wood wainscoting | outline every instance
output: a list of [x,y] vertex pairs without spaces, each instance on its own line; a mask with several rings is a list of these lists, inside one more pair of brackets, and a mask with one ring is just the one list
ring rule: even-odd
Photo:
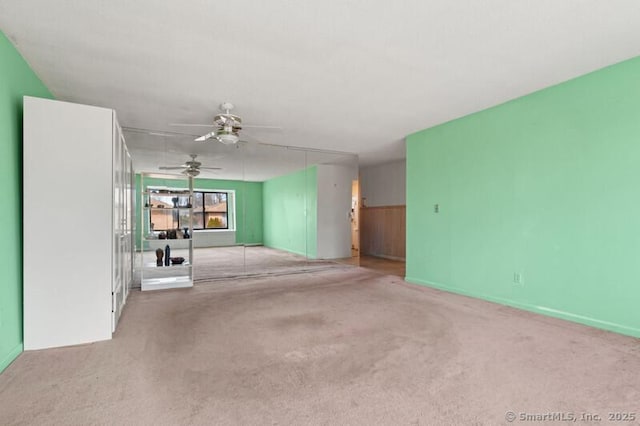
[[360,234],[361,254],[374,256],[385,257],[392,259],[404,260],[406,251],[405,237],[406,229],[406,206],[402,205],[394,206],[362,207],[360,211]]

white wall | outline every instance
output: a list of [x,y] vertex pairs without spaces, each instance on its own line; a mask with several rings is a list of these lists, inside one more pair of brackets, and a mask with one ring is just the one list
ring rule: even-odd
[[318,191],[317,210],[317,259],[326,259],[351,257],[351,224],[350,219],[352,183],[357,177],[357,168],[353,166],[319,165],[317,177]]
[[401,205],[406,205],[406,160],[400,160],[379,165],[366,167],[360,169],[361,198],[366,198],[364,205],[367,207]]

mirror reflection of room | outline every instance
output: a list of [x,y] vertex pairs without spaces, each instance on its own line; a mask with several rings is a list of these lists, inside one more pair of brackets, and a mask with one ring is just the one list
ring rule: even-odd
[[[151,232],[151,238],[167,238],[170,231],[177,239],[193,237],[193,284],[212,282],[225,278],[294,273],[353,265],[357,265],[357,246],[360,242],[354,240],[353,184],[358,178],[358,158],[352,154],[319,151],[247,142],[241,142],[232,147],[210,144],[204,150],[185,138],[182,142],[166,139],[167,149],[154,176],[165,173],[181,175],[179,166],[173,166],[189,156],[175,151],[192,149],[191,157],[206,167],[192,178],[192,193],[188,200],[163,191],[167,188],[161,185],[151,186],[152,196],[142,204],[152,204],[146,224],[138,223],[139,228]],[[172,187],[173,191],[189,189],[184,179],[181,187]],[[156,247],[145,243],[141,252],[150,251]],[[190,211],[175,210],[189,203]]]

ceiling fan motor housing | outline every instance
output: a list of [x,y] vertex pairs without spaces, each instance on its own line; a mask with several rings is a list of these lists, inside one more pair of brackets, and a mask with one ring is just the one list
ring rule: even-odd
[[242,123],[241,117],[231,114],[219,114],[214,117],[214,121],[217,125],[221,126],[227,126],[240,127]]

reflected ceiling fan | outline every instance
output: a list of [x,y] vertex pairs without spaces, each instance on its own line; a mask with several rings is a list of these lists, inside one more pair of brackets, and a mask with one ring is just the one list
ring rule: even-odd
[[242,118],[229,112],[235,108],[231,102],[226,102],[220,105],[220,110],[223,112],[215,116],[212,124],[198,124],[172,123],[169,125],[176,126],[209,127],[214,127],[216,128],[212,131],[193,140],[198,141],[205,141],[209,139],[214,139],[226,145],[231,145],[235,144],[240,140],[239,131],[243,128],[281,129],[281,127],[273,126],[251,125],[242,125]]
[[195,177],[199,175],[201,170],[222,170],[218,167],[202,167],[202,163],[196,160],[197,154],[190,154],[191,160],[187,161],[183,164],[178,166],[160,166],[159,169],[162,170],[174,170],[185,169],[180,172],[190,177]]

